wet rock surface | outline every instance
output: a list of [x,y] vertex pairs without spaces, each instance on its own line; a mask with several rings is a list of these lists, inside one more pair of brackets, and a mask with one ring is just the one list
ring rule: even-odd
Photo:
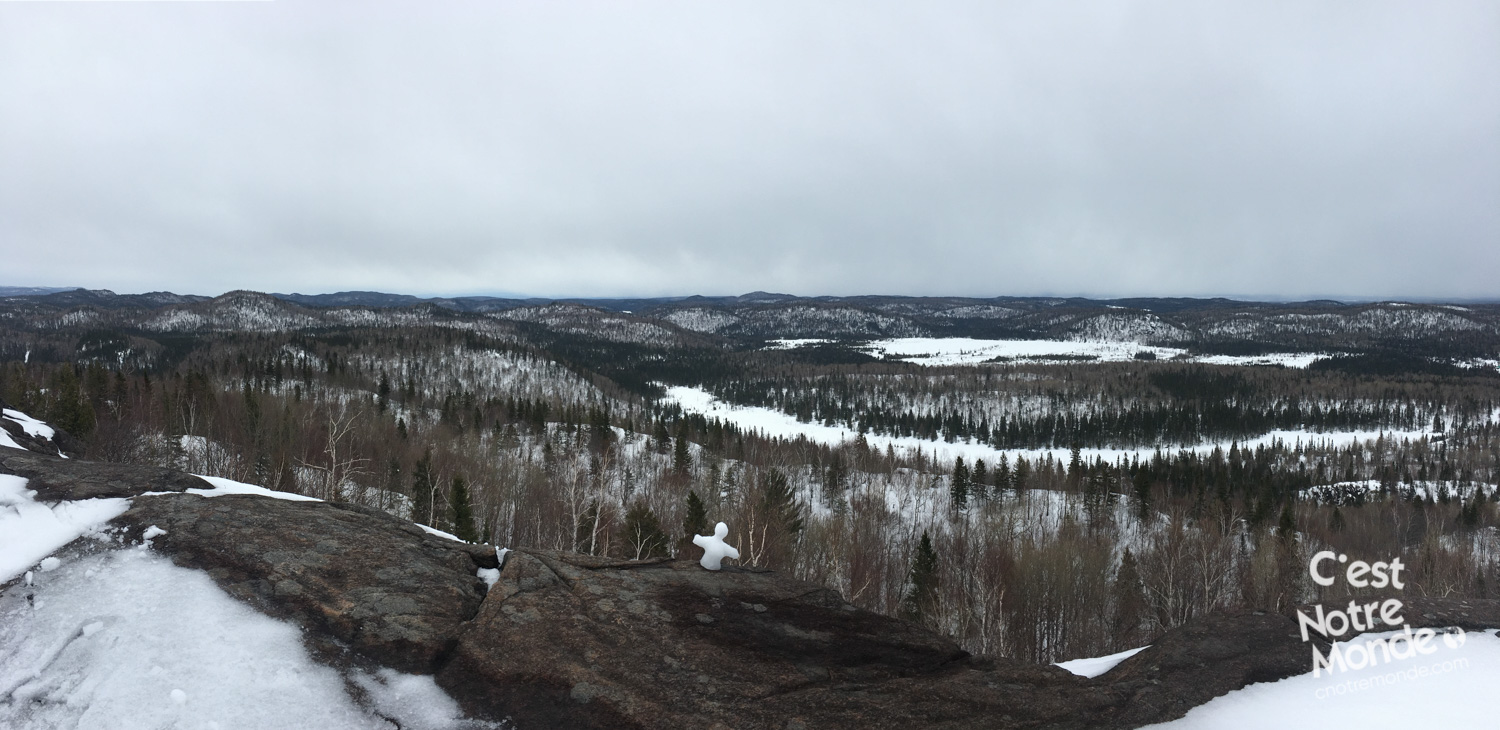
[[[968,655],[949,639],[917,625],[852,607],[833,591],[779,574],[728,566],[717,572],[702,570],[694,560],[633,562],[538,550],[513,550],[488,594],[475,569],[497,565],[492,546],[453,543],[377,510],[333,503],[287,501],[251,495],[197,496],[183,490],[210,486],[196,477],[166,469],[68,460],[0,449],[0,472],[23,475],[44,501],[130,496],[133,507],[114,522],[128,543],[139,543],[151,525],[167,531],[150,539],[153,547],[181,565],[204,570],[232,595],[268,614],[302,625],[308,646],[324,661],[431,674],[475,718],[512,721],[518,728],[1131,728],[1176,718],[1209,700],[1254,682],[1272,681],[1310,671],[1310,649],[1289,617],[1255,612],[1208,616],[1179,627],[1101,677],[1086,680],[1056,667]],[[1413,626],[1461,626],[1472,630],[1500,626],[1500,601],[1399,598]]]

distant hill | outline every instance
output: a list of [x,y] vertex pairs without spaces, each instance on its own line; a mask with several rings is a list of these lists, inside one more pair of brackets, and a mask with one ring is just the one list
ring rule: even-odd
[[449,322],[454,327],[510,332],[527,340],[549,333],[613,342],[748,345],[774,339],[865,340],[898,337],[954,337],[1124,342],[1183,348],[1206,354],[1244,355],[1268,352],[1359,352],[1378,350],[1422,357],[1500,358],[1500,303],[1348,302],[1334,301],[1262,302],[1215,298],[912,297],[875,295],[806,297],[760,292],[736,296],[547,299],[480,296],[437,298],[363,291],[311,295],[234,292],[212,298],[163,292],[123,295],[107,290],[78,289],[0,297],[0,309],[12,329],[54,332],[85,329],[148,332],[235,331],[282,331]]
[[7,286],[0,286],[0,297],[27,296],[36,296],[79,289],[77,287],[29,287]]

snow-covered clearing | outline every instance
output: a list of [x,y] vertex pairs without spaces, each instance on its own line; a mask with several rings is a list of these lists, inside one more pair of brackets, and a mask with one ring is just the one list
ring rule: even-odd
[[[1193,357],[1186,349],[1147,345],[1135,342],[1094,340],[998,340],[967,338],[937,338],[914,337],[877,340],[859,345],[859,349],[873,356],[931,366],[974,365],[997,359],[1031,362],[1068,361],[1082,358],[1102,362],[1133,361],[1138,353],[1149,353],[1157,359],[1223,365],[1257,366],[1278,365],[1295,368],[1305,368],[1313,362],[1329,355],[1314,353],[1272,353],[1250,356],[1213,355]],[[791,349],[830,342],[822,339],[785,339],[768,341],[767,349]]]
[[[1463,644],[1455,649],[1438,642],[1435,653],[1381,663],[1361,669],[1314,677],[1312,672],[1270,683],[1254,684],[1215,699],[1190,711],[1182,719],[1150,727],[1177,730],[1224,730],[1276,728],[1485,728],[1496,726],[1494,706],[1487,700],[1500,680],[1500,639],[1493,630],[1467,633]],[[1340,645],[1363,641],[1383,635],[1366,635]]]
[[1096,677],[1103,674],[1130,657],[1149,647],[1140,647],[1105,656],[1079,659],[1055,663],[1057,666],[1077,675],[1090,678]]
[[813,338],[805,339],[782,339],[770,340],[767,342],[766,349],[794,349],[807,346],[830,343],[835,340]]
[[1040,340],[988,340],[968,338],[894,338],[869,342],[860,348],[874,356],[932,366],[977,364],[998,358],[1041,361],[1058,359],[1091,358],[1101,361],[1131,361],[1138,352],[1150,352],[1161,360],[1187,354],[1183,349],[1149,346],[1125,342]]
[[[701,388],[681,386],[667,388],[665,399],[689,413],[697,413],[711,419],[716,418],[748,431],[757,431],[767,436],[788,439],[803,437],[817,443],[832,445],[858,440],[860,434],[855,429],[812,422],[800,422],[793,416],[780,411],[759,407],[734,405],[717,399]],[[1003,454],[1012,461],[1021,455],[1033,461],[1049,455],[1055,460],[1069,460],[1069,449],[1020,449],[998,450],[985,443],[946,442],[868,433],[863,436],[872,447],[914,453],[919,450],[937,461],[950,461],[960,456],[967,460],[984,459],[992,463]],[[1341,447],[1373,440],[1383,435],[1388,439],[1417,439],[1430,433],[1426,431],[1352,431],[1321,433],[1276,430],[1258,437],[1237,442],[1241,448],[1254,448],[1279,442],[1287,445]],[[1081,449],[1081,456],[1088,460],[1099,458],[1112,463],[1120,459],[1151,458],[1156,448],[1120,449]],[[1163,447],[1171,452],[1186,450],[1206,454],[1217,448],[1228,450],[1233,442],[1215,442],[1186,447]]]

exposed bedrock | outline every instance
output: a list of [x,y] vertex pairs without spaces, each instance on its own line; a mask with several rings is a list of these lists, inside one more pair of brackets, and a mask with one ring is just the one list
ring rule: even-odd
[[[1265,613],[1220,614],[1202,618],[1161,636],[1154,644],[1095,680],[1078,677],[1056,667],[967,655],[951,640],[924,627],[853,607],[835,592],[779,573],[732,567],[706,572],[694,560],[634,562],[538,550],[513,550],[489,593],[475,571],[497,565],[492,546],[454,543],[377,510],[333,503],[280,500],[250,495],[201,496],[184,491],[211,486],[196,477],[162,468],[91,463],[0,448],[0,472],[24,475],[43,501],[130,496],[133,507],[115,521],[128,543],[139,543],[151,525],[166,531],[151,538],[151,547],[187,567],[204,570],[232,595],[268,614],[300,624],[309,647],[325,662],[431,674],[476,718],[512,720],[518,728],[1128,728],[1178,718],[1194,706],[1254,682],[1272,681],[1311,670],[1310,651],[1291,618]],[[1500,601],[1404,598],[1411,624],[1476,629],[1500,626]]]

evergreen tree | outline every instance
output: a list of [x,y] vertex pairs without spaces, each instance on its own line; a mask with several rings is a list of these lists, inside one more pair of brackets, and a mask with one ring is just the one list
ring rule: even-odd
[[476,531],[472,507],[467,483],[463,475],[456,475],[452,481],[450,498],[454,535],[467,542],[479,542],[480,538]]
[[673,460],[673,471],[679,475],[688,476],[692,466],[692,459],[686,436],[686,428],[679,429],[679,435],[676,439]]
[[392,386],[388,376],[385,372],[382,372],[377,391],[378,412],[383,413],[387,410],[390,395],[392,391]]
[[1306,567],[1297,544],[1295,518],[1289,500],[1284,503],[1278,523],[1278,535],[1274,545],[1276,560],[1276,596],[1273,608],[1286,615],[1291,615],[1301,600],[1303,577],[1306,573]]
[[424,456],[417,462],[413,470],[411,521],[429,525],[432,519],[433,499],[433,492],[435,488],[434,477],[432,470],[432,455],[430,447],[424,452]]
[[665,422],[661,420],[656,420],[652,435],[653,447],[656,452],[663,455],[667,454],[672,449],[672,439],[667,429]]
[[1283,507],[1278,522],[1278,534],[1279,538],[1285,541],[1295,541],[1296,526],[1295,519],[1290,500],[1283,501]]
[[692,537],[707,534],[709,526],[706,507],[704,503],[694,490],[690,490],[687,496],[685,514],[683,525],[684,535],[684,540],[690,544]]
[[802,530],[803,524],[800,507],[795,500],[795,494],[785,474],[777,469],[770,469],[762,479],[761,512],[773,527],[778,529],[788,536],[794,536]]
[[1138,468],[1132,478],[1132,484],[1135,496],[1136,517],[1142,522],[1148,521],[1152,515],[1151,502],[1151,478],[1148,470],[1144,468]]
[[609,448],[615,436],[614,430],[611,426],[608,407],[591,407],[588,414],[589,420],[590,448],[596,453],[601,453]]
[[987,466],[984,460],[978,459],[974,465],[970,477],[969,498],[979,500],[988,499],[988,481],[989,477]]
[[916,622],[927,622],[933,617],[936,608],[938,584],[937,565],[937,557],[928,534],[924,531],[915,552],[908,578],[908,589],[901,603],[900,612],[901,617]]
[[669,539],[661,530],[657,516],[644,500],[636,500],[627,512],[624,525],[624,537],[626,556],[638,560],[667,556]]
[[961,456],[956,458],[951,478],[950,495],[953,508],[963,512],[967,507],[970,477],[968,470]]
[[1113,638],[1117,649],[1132,648],[1138,644],[1141,625],[1147,615],[1148,607],[1136,559],[1128,546],[1124,553],[1112,587],[1114,608],[1113,627]]
[[79,380],[72,366],[65,365],[53,371],[50,396],[52,395],[50,412],[45,420],[72,435],[82,438],[92,432],[95,424],[95,414],[93,408],[84,396]]
[[843,504],[842,498],[847,478],[847,470],[840,454],[835,452],[831,457],[825,470],[823,482],[823,493],[825,504],[835,508]]

